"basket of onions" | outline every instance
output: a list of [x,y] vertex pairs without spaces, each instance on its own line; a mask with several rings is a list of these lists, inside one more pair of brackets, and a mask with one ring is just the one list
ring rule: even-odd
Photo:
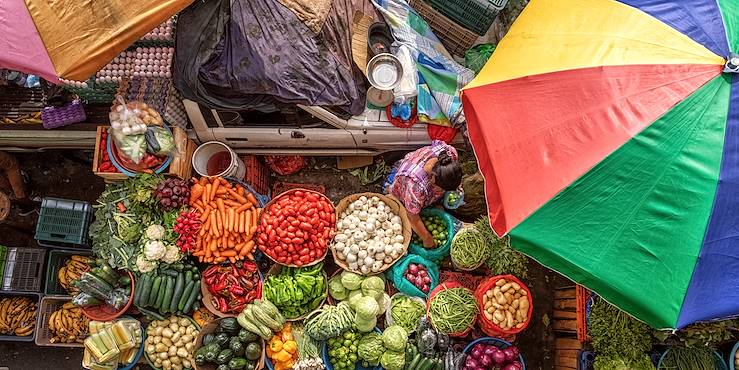
[[483,337],[472,342],[463,350],[467,356],[465,362],[460,370],[491,370],[495,369],[506,370],[526,370],[525,362],[518,348],[514,345],[502,339],[491,337]]

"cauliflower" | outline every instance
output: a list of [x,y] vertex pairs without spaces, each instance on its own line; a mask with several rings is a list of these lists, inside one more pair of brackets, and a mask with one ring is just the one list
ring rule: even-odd
[[152,240],[159,240],[163,238],[165,234],[165,230],[163,226],[159,225],[151,225],[146,229],[145,234],[146,238]]
[[139,272],[144,273],[152,271],[157,268],[157,262],[155,261],[150,261],[145,258],[144,255],[138,255],[137,259],[136,260],[136,267],[138,268]]
[[156,240],[150,240],[145,243],[144,248],[144,254],[147,260],[154,261],[159,260],[165,256],[166,252],[166,248],[163,242]]
[[177,262],[180,258],[180,254],[179,249],[176,245],[170,244],[172,245],[167,246],[165,255],[163,256],[161,260],[166,263],[171,264]]

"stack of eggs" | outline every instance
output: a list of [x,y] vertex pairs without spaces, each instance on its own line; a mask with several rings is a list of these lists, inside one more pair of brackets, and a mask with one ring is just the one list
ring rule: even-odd
[[173,19],[169,19],[142,37],[141,40],[148,41],[161,41],[168,42],[173,41],[174,32],[173,31],[173,27],[174,23]]
[[129,51],[123,52],[96,74],[96,82],[120,82],[123,76],[128,77],[171,78],[170,66],[174,49],[173,47],[138,47],[133,51]]

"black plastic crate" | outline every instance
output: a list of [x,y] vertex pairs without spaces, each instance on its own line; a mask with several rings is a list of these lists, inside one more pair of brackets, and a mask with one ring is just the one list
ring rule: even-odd
[[[38,317],[40,314],[40,308],[41,304],[42,294],[38,293],[28,292],[12,292],[0,291],[0,301],[4,298],[11,298],[15,296],[25,296],[30,298],[36,305],[36,325],[38,325]],[[4,335],[0,335],[0,341],[7,341],[30,342],[34,342],[38,331],[38,327],[35,327],[33,333],[28,336]]]
[[8,248],[6,257],[5,268],[3,272],[0,289],[4,291],[31,292],[39,292],[41,288],[41,284],[44,270],[43,267],[46,250],[42,248],[27,248]]
[[35,238],[40,245],[49,247],[76,248],[81,248],[86,247],[87,241],[87,232],[92,216],[92,208],[89,202],[55,198],[44,198],[42,204],[36,230]]
[[44,287],[44,291],[45,295],[70,295],[59,282],[58,273],[59,271],[71,257],[73,255],[91,256],[91,251],[79,250],[74,251],[70,250],[51,250],[48,255],[47,261],[45,282]]
[[436,9],[443,14],[460,25],[480,35],[485,35],[499,13],[507,4],[508,0],[426,0]]

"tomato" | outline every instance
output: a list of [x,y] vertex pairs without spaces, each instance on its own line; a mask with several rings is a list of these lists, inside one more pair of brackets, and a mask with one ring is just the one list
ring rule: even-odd
[[315,250],[311,250],[309,254],[309,255],[311,258],[315,258],[317,255]]
[[300,238],[293,238],[292,241],[293,244],[295,244],[299,245],[303,243],[304,241],[304,239]]
[[286,259],[284,256],[281,256],[276,258],[278,262],[282,263],[286,263],[287,260]]
[[309,206],[310,205],[306,203],[306,204],[301,205],[298,211],[301,214],[305,214],[308,210]]
[[281,238],[285,238],[287,236],[287,232],[284,230],[279,230],[278,235]]
[[315,216],[309,221],[311,225],[317,226],[319,221],[319,220],[318,216]]
[[270,224],[268,224],[265,229],[265,233],[268,234],[270,234],[272,230],[273,226]]
[[289,232],[295,232],[300,231],[294,226],[291,225],[286,228],[286,230]]
[[291,253],[295,253],[295,249],[293,245],[289,245],[287,249],[288,252]]
[[295,219],[290,222],[290,225],[294,227],[298,227],[300,225],[300,221],[296,219]]
[[294,264],[299,267],[303,265],[303,262],[299,260],[296,260]]
[[314,203],[318,201],[318,196],[314,193],[307,193],[305,196],[306,200],[307,200],[310,202],[314,202]]
[[266,233],[262,233],[261,235],[260,233],[259,239],[262,243],[266,244],[268,240],[268,235]]
[[327,213],[323,211],[320,211],[318,215],[321,219],[326,219],[327,215]]
[[296,191],[292,193],[295,197],[302,197],[300,198],[304,197],[305,193],[304,191],[300,190],[296,190]]
[[286,233],[286,237],[290,239],[292,239],[296,237],[295,233],[288,231]]
[[316,208],[309,208],[305,213],[306,216],[309,217],[310,217],[316,214],[317,210]]
[[297,218],[298,221],[302,222],[306,222],[308,221],[307,217],[306,217],[303,215],[298,215]]
[[299,262],[308,263],[311,261],[310,256],[308,255],[303,255],[299,258]]
[[336,222],[336,215],[335,213],[331,213],[330,222],[333,226]]
[[274,247],[274,251],[277,255],[278,254],[282,253],[283,250],[281,246],[280,245],[276,245],[278,246]]
[[299,228],[300,226],[300,229],[305,231],[309,231],[313,229],[313,225],[311,223],[305,222],[301,222]]
[[285,221],[282,221],[279,227],[281,229],[287,231],[289,224],[287,220],[283,220]]

